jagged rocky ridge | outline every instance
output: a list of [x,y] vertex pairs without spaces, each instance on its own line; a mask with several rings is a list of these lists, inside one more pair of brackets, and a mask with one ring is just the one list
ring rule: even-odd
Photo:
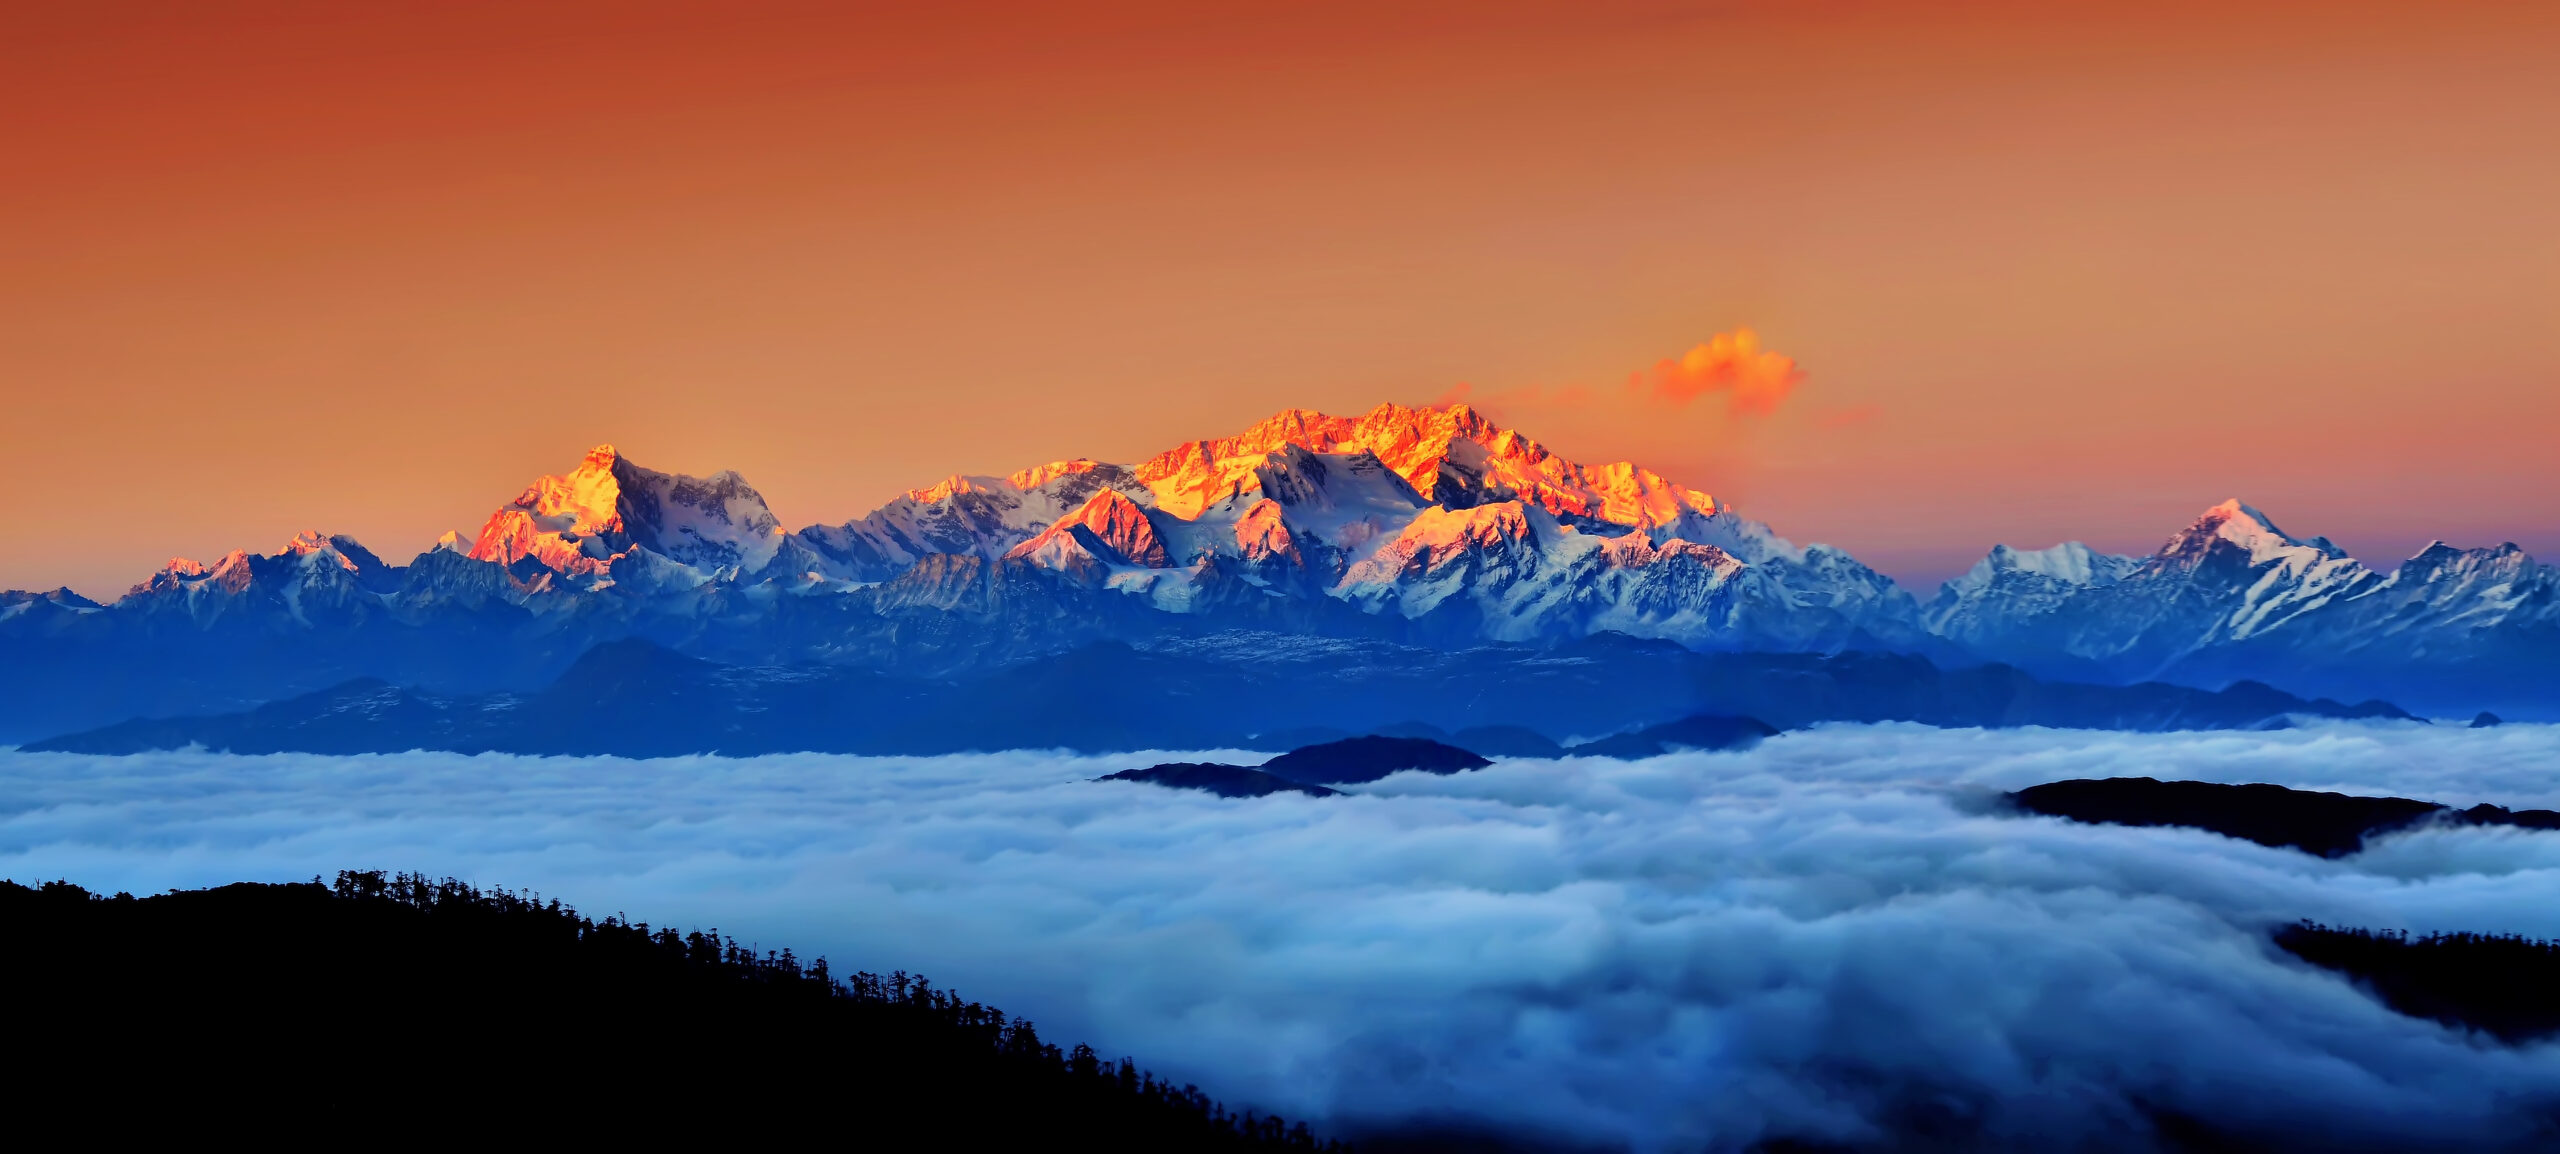
[[2215,508],[2148,559],[2110,557],[2073,544],[2033,553],[2001,549],[1925,605],[1840,550],[1791,543],[1714,499],[1630,463],[1579,465],[1465,407],[1380,407],[1353,419],[1290,409],[1231,437],[1188,443],[1135,465],[1064,459],[1004,476],[954,476],[847,523],[788,530],[737,473],[698,478],[648,469],[601,445],[567,474],[539,479],[468,538],[453,533],[403,567],[388,565],[352,539],[307,532],[271,555],[237,551],[209,564],[176,559],[108,606],[67,593],[0,595],[0,742],[138,716],[229,711],[365,676],[446,694],[536,689],[598,642],[637,636],[733,665],[840,665],[908,676],[956,676],[1108,639],[1143,644],[1247,633],[1455,649],[1500,643],[1547,647],[1605,633],[1660,639],[1701,651],[1917,653],[1947,666],[1994,658],[2055,678],[2121,682],[2162,679],[2210,687],[2248,678],[2350,700],[2384,696],[2454,715],[2560,716],[2560,576],[2514,549],[2430,549],[2387,575],[2366,569],[2323,540],[2299,541],[2237,502]]

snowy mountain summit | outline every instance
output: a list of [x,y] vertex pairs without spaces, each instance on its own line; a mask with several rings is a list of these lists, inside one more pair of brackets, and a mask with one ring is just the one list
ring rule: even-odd
[[773,559],[781,544],[780,524],[759,494],[734,472],[722,471],[706,479],[660,472],[635,465],[609,444],[596,446],[569,474],[538,478],[511,504],[493,513],[466,554],[472,558],[506,565],[529,557],[562,574],[605,574],[632,549],[643,549],[680,565],[712,572],[760,570]]
[[1414,408],[1387,403],[1355,418],[1287,409],[1233,436],[1189,442],[1130,466],[1079,459],[1034,466],[1004,477],[953,477],[851,522],[793,533],[787,549],[813,581],[888,582],[934,554],[1039,568],[1075,585],[1124,593],[1163,613],[1196,614],[1235,609],[1237,598],[1322,599],[1374,616],[1403,619],[1445,638],[1542,642],[1613,630],[1715,648],[1799,648],[1904,642],[1917,637],[1915,604],[1887,580],[1835,550],[1799,548],[1696,491],[1626,461],[1590,467],[1566,459],[1464,405]]

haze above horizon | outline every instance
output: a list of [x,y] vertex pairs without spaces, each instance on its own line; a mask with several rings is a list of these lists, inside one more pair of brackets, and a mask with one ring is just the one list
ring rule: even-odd
[[170,556],[270,548],[304,527],[350,533],[396,562],[607,440],[657,469],[742,472],[792,526],[845,520],[951,473],[998,475],[1060,457],[1132,461],[1299,406],[1340,413],[1459,397],[1577,462],[1637,461],[1803,541],[1835,543],[1923,592],[1999,543],[2140,552],[2231,496],[2385,566],[2432,539],[2560,553],[2560,151],[2560,12],[2496,4],[1971,6],[1714,4],[1181,6],[972,4],[893,14],[826,6],[583,3],[17,10],[0,16],[0,379],[9,382],[0,446],[18,491],[0,514],[0,586],[115,595]]

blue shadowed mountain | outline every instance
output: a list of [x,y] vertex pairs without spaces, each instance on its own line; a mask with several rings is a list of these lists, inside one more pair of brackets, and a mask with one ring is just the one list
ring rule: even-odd
[[[1378,735],[1359,742],[1438,746],[1462,757],[1575,755],[1645,757],[1681,749],[1736,748],[1784,729],[1828,721],[1912,721],[1936,725],[2164,730],[2282,726],[2295,716],[2405,718],[2392,706],[2304,699],[2250,683],[2215,692],[2162,684],[2111,686],[2043,682],[2005,666],[1943,670],[1918,657],[1704,654],[1662,642],[1598,636],[1555,648],[1489,647],[1450,652],[1353,642],[1320,652],[1303,646],[1258,663],[1224,657],[1223,647],[1253,642],[1237,636],[1210,650],[1143,650],[1108,642],[963,675],[934,677],[841,666],[721,666],[639,639],[599,644],[550,684],[532,692],[452,695],[365,678],[238,712],[122,722],[30,743],[28,750],[113,754],[194,746],[243,753],[358,753],[414,749],[648,756],[812,751],[888,755],[1030,748],[1107,752],[1155,749],[1293,749],[1347,736],[1430,730],[1449,740]],[[1307,778],[1273,768],[1288,779],[1336,784],[1369,777]]]

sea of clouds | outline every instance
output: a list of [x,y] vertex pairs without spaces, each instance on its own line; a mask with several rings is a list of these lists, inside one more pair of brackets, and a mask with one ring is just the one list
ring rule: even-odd
[[1555,1146],[1736,1150],[1773,1138],[1931,1148],[2143,1149],[2183,1118],[2253,1142],[2316,1148],[2541,1146],[2560,1107],[2560,1044],[2510,1048],[2388,1011],[2349,984],[2273,949],[2267,931],[2292,921],[2560,935],[2560,833],[2484,828],[2415,831],[2336,862],[2185,830],[2085,826],[1999,813],[1998,791],[2061,778],[2146,775],[2560,808],[2560,728],[2340,724],[2277,732],[2156,735],[1841,725],[1785,735],[1750,751],[1616,760],[1512,761],[1452,778],[1402,774],[1345,797],[1236,799],[1086,778],[1164,758],[1018,753],[910,759],[819,756],[638,761],[431,754],[349,757],[166,754],[121,758],[0,752],[0,876],[144,893],[242,880],[300,880],[350,867],[409,869],[542,892],[583,908],[829,956],[840,968],[905,968],[1208,1090],[1225,1100],[1328,1122],[1337,1134],[1469,1125]]

